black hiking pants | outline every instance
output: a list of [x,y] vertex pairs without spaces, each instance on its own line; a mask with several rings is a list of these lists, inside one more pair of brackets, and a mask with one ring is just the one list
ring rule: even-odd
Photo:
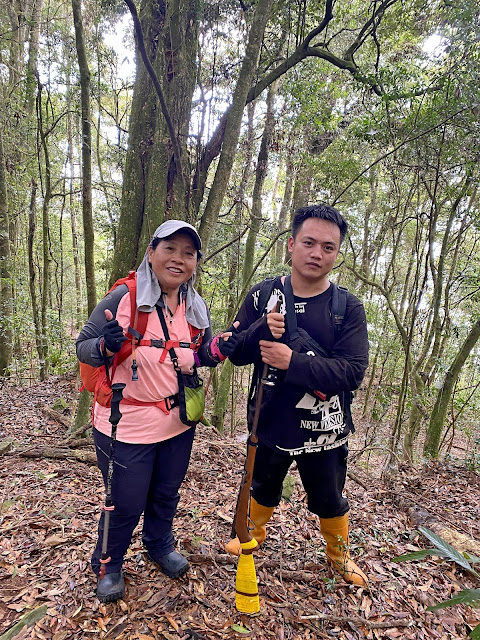
[[259,442],[255,460],[252,482],[252,494],[258,504],[268,507],[276,507],[280,502],[282,494],[283,481],[291,465],[295,460],[307,497],[307,505],[309,510],[322,518],[331,518],[344,515],[349,509],[349,503],[343,492],[346,480],[348,449],[347,443],[331,450],[305,453],[295,456],[282,453]]
[[[142,541],[149,553],[154,556],[161,556],[170,553],[174,547],[174,537],[172,531],[172,524],[179,499],[179,489],[187,472],[195,431],[193,427],[170,439],[154,444],[130,444],[116,441],[114,453],[114,467],[112,481],[112,501],[115,508],[111,513],[108,537],[108,553],[112,560],[106,566],[106,573],[119,572],[131,540],[132,535],[142,513],[144,514]],[[106,485],[109,458],[110,438],[93,428],[98,465]],[[93,571],[99,574],[103,533],[104,515],[103,511],[99,522],[97,543],[91,562]]]

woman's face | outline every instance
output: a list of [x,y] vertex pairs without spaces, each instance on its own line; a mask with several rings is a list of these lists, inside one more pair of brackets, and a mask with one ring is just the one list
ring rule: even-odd
[[180,231],[167,238],[161,240],[155,249],[148,247],[148,257],[153,271],[163,291],[167,293],[177,291],[180,285],[188,281],[193,274],[197,264],[197,251],[193,239],[188,233],[184,233]]

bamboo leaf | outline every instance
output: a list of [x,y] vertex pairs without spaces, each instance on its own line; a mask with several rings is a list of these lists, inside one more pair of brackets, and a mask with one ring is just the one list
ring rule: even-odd
[[479,624],[470,632],[469,637],[473,639],[474,640],[480,640],[480,624]]
[[466,604],[472,606],[476,604],[480,601],[480,589],[469,589],[458,592],[455,596],[448,600],[431,606],[427,607],[426,611],[432,611],[445,608],[451,606],[459,604]]
[[425,549],[395,557],[390,561],[395,562],[400,562],[414,560],[421,560],[433,555],[435,556],[446,557],[448,558],[450,555],[445,552],[437,549]]
[[447,557],[472,573],[474,571],[467,559],[458,551],[443,539],[432,531],[425,527],[419,527],[419,529],[423,535],[429,539],[435,546],[439,550],[443,552],[443,557]]
[[246,635],[251,633],[252,632],[248,629],[239,624],[232,624],[231,629],[232,627],[232,630],[238,633],[244,634]]
[[468,560],[473,564],[480,563],[480,557],[478,557],[468,552],[463,552],[464,557]]
[[26,627],[30,627],[45,616],[47,611],[48,606],[44,604],[40,606],[35,609],[30,611],[26,614],[12,627],[1,636],[0,635],[0,640],[10,640],[18,634]]

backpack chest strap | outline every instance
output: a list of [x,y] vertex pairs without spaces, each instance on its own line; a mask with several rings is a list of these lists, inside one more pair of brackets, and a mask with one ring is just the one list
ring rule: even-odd
[[159,348],[163,350],[159,360],[162,364],[164,362],[169,351],[176,348],[183,348],[190,349],[196,353],[200,347],[199,343],[174,340],[168,339],[169,340],[159,339],[142,339],[136,342],[136,346],[143,346]]
[[175,340],[153,339],[141,339],[135,344],[138,346],[146,346],[164,349],[177,348],[186,348],[191,349],[197,351],[201,345],[198,343],[181,341]]

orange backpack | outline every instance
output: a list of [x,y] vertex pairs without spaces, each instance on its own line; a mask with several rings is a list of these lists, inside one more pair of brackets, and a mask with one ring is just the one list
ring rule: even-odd
[[123,343],[120,351],[114,355],[110,374],[105,365],[96,367],[80,362],[80,375],[82,383],[81,390],[85,389],[90,392],[94,393],[94,401],[105,407],[110,407],[111,397],[112,397],[111,384],[115,371],[116,367],[132,354],[133,348],[143,337],[148,320],[148,313],[144,312],[138,311],[136,307],[136,271],[131,271],[128,276],[117,280],[107,293],[106,295],[119,286],[125,284],[129,289],[131,305],[130,324],[128,332],[125,337],[129,338]]
[[[80,362],[80,375],[82,383],[80,390],[85,389],[90,392],[94,393],[94,401],[105,407],[110,407],[112,394],[111,385],[115,373],[116,367],[129,357],[133,353],[133,360],[132,365],[133,375],[136,377],[135,346],[160,346],[152,343],[160,341],[143,340],[148,320],[149,313],[140,311],[136,308],[136,271],[131,271],[127,276],[116,281],[106,295],[122,284],[127,285],[130,295],[131,308],[129,329],[126,335],[127,339],[122,345],[121,350],[115,354],[110,369],[105,365],[96,367]],[[181,347],[190,348],[196,351],[200,348],[203,334],[203,330],[194,327],[188,323],[191,339],[190,343],[167,340],[162,346],[164,351],[161,360],[163,361],[171,347]]]

